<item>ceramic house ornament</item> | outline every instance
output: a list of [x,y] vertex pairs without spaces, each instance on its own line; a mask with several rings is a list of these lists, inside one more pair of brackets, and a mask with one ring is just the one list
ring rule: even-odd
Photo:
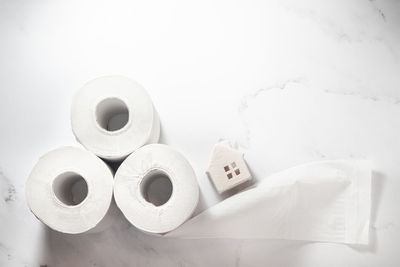
[[213,183],[216,189],[220,194],[237,186],[251,179],[251,175],[249,171],[246,163],[244,160],[244,153],[232,148],[229,141],[225,140],[220,142],[215,145],[212,153],[210,162],[207,170],[205,171]]

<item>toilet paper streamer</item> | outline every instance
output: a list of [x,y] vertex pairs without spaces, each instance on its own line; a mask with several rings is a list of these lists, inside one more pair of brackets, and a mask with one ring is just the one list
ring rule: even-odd
[[[115,174],[114,195],[117,205],[128,220],[135,226],[141,230],[150,233],[156,234],[168,232],[176,228],[189,218],[192,214],[198,202],[199,196],[199,189],[194,171],[189,163],[180,153],[165,145],[159,144],[151,144],[138,149],[125,159]],[[147,195],[148,185],[161,176],[170,180],[172,193],[166,203],[153,204]]]
[[177,229],[167,234],[165,236],[183,238],[222,238],[245,239],[282,239],[333,242],[353,244],[368,244],[369,236],[371,185],[371,167],[369,161],[346,160],[337,160],[312,163],[295,167],[268,177],[260,182],[256,187],[244,191],[221,202],[188,221]]
[[40,158],[27,179],[26,186],[26,196],[28,205],[35,216],[46,225],[55,230],[64,233],[76,234],[86,232],[97,232],[105,229],[113,222],[113,217],[116,213],[115,207],[112,203],[113,177],[112,172],[104,162],[90,152],[74,147],[63,147],[49,152]]
[[121,76],[105,76],[93,80],[89,82],[76,92],[72,101],[71,114],[71,120],[72,128],[77,140],[86,148],[100,157],[109,160],[117,161],[121,160],[138,148],[146,144],[158,142],[160,131],[160,123],[158,115],[154,108],[150,97],[144,88],[136,82]]

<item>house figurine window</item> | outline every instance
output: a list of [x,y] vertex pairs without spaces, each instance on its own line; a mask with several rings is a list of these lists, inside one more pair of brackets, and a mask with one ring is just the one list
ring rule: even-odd
[[231,162],[233,163],[230,163],[230,165],[226,165],[224,168],[225,171],[228,179],[230,179],[234,177],[235,176],[241,175],[240,174],[240,170],[237,166],[235,162]]

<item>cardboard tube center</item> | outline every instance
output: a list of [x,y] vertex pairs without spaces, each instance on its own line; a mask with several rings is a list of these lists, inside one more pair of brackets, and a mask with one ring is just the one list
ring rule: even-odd
[[96,120],[99,126],[104,129],[108,131],[116,131],[121,129],[128,123],[129,117],[129,111],[127,106],[124,101],[117,98],[107,98],[98,103],[96,110]]
[[74,172],[66,172],[57,176],[54,180],[52,186],[53,192],[59,201],[66,205],[70,206],[74,206],[79,204],[87,197],[88,193],[88,186],[86,181],[83,177],[78,174]]
[[170,198],[172,194],[173,188],[172,183],[168,175],[164,171],[158,170],[152,170],[143,177],[140,187],[141,193],[143,197],[147,202],[151,203],[156,206],[160,206],[166,203]]

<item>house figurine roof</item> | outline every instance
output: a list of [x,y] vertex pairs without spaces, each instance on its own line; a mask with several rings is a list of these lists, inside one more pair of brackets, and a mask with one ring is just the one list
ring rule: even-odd
[[208,168],[207,168],[206,172],[212,182],[218,193],[222,193],[235,187],[251,179],[251,175],[244,159],[244,153],[231,147],[230,141],[225,140],[218,143],[214,146]]

